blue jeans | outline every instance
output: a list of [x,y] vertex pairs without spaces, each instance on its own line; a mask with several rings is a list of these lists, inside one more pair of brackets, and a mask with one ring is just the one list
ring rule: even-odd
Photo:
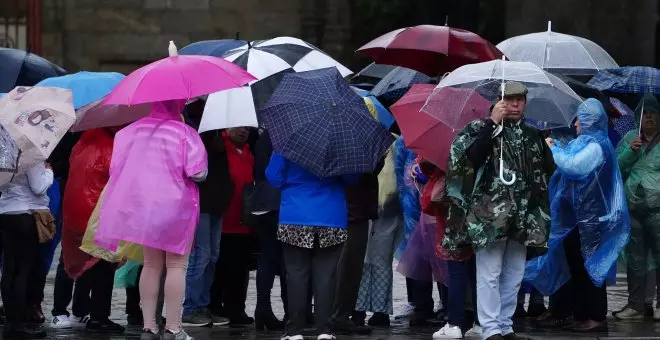
[[222,222],[221,217],[208,214],[201,214],[199,220],[195,236],[194,244],[191,250],[186,277],[186,291],[183,309],[183,314],[188,315],[201,308],[207,308],[210,303],[210,290],[214,279],[215,265],[219,257]]
[[466,261],[447,261],[448,277],[448,299],[446,308],[448,315],[448,323],[453,326],[463,327],[465,318],[465,302],[467,292],[472,293],[472,301],[476,306],[476,294],[470,285],[475,280],[475,262],[474,257]]

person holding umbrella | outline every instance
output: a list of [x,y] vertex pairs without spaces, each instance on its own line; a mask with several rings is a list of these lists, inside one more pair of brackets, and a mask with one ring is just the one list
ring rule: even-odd
[[[450,204],[445,236],[442,240],[442,246],[451,253],[470,246],[474,249],[476,257],[477,302],[478,318],[483,328],[483,338],[489,340],[516,339],[511,320],[516,308],[517,294],[520,288],[526,263],[526,246],[545,246],[549,221],[549,205],[547,199],[547,179],[551,171],[551,157],[538,130],[523,123],[528,89],[520,82],[507,82],[503,89],[503,95],[493,107],[489,118],[473,121],[461,131],[452,144],[446,182],[447,194]],[[507,164],[513,169],[504,174],[499,166],[501,149],[504,148]],[[513,170],[517,176],[515,181],[504,182],[501,175],[510,175]],[[506,143],[494,143],[498,138],[506,138]]]

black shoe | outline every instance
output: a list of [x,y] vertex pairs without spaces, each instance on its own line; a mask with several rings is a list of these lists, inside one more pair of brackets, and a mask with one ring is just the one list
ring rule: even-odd
[[416,311],[411,315],[409,323],[410,327],[414,327],[431,326],[437,328],[444,326],[445,322],[442,320],[436,318],[433,312],[428,313]]
[[105,320],[89,320],[86,326],[86,331],[94,333],[119,334],[124,333],[125,329],[124,327],[107,319]]
[[365,326],[366,324],[366,312],[360,311],[354,311],[351,317],[351,320],[355,325],[360,326]]
[[254,323],[254,318],[250,317],[244,312],[241,313],[235,316],[230,316],[229,319],[229,324],[232,325],[250,325]]
[[127,315],[127,325],[130,326],[136,326],[143,327],[143,324],[144,322],[142,313],[138,313],[140,314],[131,314]]
[[357,325],[347,318],[344,318],[337,320],[333,323],[332,327],[334,332],[341,334],[352,334],[367,335],[371,334],[371,328],[367,326],[359,326]]
[[536,327],[543,329],[560,329],[565,328],[573,324],[573,316],[558,316],[551,314],[544,318],[536,321]]
[[8,326],[4,327],[3,332],[3,339],[41,339],[46,338],[47,334],[44,329],[38,328],[32,328],[25,325],[18,326]]
[[266,331],[264,330],[273,331],[280,331],[284,329],[284,322],[279,320],[274,314],[272,310],[267,312],[256,312],[255,310],[254,319],[255,327],[257,331]]
[[544,314],[547,310],[547,309],[544,304],[533,303],[535,304],[529,304],[527,311],[527,317],[532,318],[536,318]]
[[42,311],[41,305],[32,305],[27,308],[26,322],[31,323],[37,324],[41,324],[45,323],[45,317]]
[[645,304],[644,307],[644,316],[647,317],[653,317],[655,312],[652,304]]
[[390,327],[390,319],[388,314],[383,313],[379,313],[377,312],[372,315],[368,322],[368,325],[374,327]]
[[516,318],[525,318],[527,317],[527,313],[524,308],[524,305],[518,304],[514,313],[513,317]]

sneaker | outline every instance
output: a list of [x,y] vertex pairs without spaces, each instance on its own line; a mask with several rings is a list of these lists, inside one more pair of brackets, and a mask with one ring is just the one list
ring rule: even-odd
[[304,339],[303,335],[297,335],[291,336],[285,335],[280,339],[283,340],[304,340]]
[[141,334],[140,339],[141,340],[160,340],[160,335],[154,333],[150,330],[144,329]]
[[317,338],[317,340],[336,340],[336,336],[332,334],[320,334]]
[[466,337],[470,336],[475,337],[481,337],[483,334],[483,330],[481,326],[479,325],[474,325],[471,329],[466,332],[465,335]]
[[622,311],[614,315],[615,318],[619,320],[643,320],[644,318],[644,313],[629,307],[627,307]]
[[213,320],[205,310],[197,310],[190,314],[183,315],[182,320],[182,325],[186,326],[201,327],[208,326],[213,324]]
[[90,319],[90,317],[89,316],[77,317],[72,315],[68,317],[71,323],[74,328],[82,328],[86,327],[87,324]]
[[227,325],[231,322],[228,318],[211,313],[208,309],[206,311],[207,315],[211,318],[212,321],[212,325],[217,326],[222,326]]
[[433,339],[462,339],[463,337],[462,331],[461,331],[460,327],[456,326],[451,326],[451,325],[447,323],[446,325],[439,330],[433,334]]
[[54,316],[51,322],[50,327],[53,329],[71,329],[73,328],[72,317],[70,317],[66,315],[61,315],[57,316]]
[[658,321],[660,321],[660,309],[657,309],[654,311],[653,320]]
[[171,330],[167,329],[162,335],[162,340],[194,340],[194,338],[190,336],[182,329],[180,329],[177,333],[173,333]]
[[414,312],[414,307],[413,305],[409,303],[404,306],[402,311],[398,314],[395,317],[396,320],[403,319],[410,317]]
[[115,334],[120,334],[124,333],[125,329],[124,327],[116,323],[115,323],[108,319],[104,320],[92,320],[88,321],[85,330],[88,332],[94,333]]

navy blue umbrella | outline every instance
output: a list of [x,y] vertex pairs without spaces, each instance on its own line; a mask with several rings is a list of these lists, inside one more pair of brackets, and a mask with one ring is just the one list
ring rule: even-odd
[[301,165],[311,172],[321,177],[372,172],[395,139],[380,123],[373,119],[362,98],[349,86],[335,67],[311,71],[285,74],[282,80],[270,99],[264,106],[260,113],[271,138],[274,150],[290,160]]
[[201,55],[221,57],[228,51],[242,46],[247,44],[247,42],[243,40],[233,39],[222,39],[218,40],[209,40],[196,42],[186,46],[179,50],[179,55]]
[[39,56],[23,50],[7,48],[0,48],[0,92],[9,92],[17,86],[33,86],[47,78],[65,75],[66,71],[60,67]]
[[422,73],[403,67],[397,67],[393,69],[376,84],[370,91],[381,103],[388,107],[392,105],[407,93],[410,88],[415,84],[427,84],[432,83],[432,78]]

